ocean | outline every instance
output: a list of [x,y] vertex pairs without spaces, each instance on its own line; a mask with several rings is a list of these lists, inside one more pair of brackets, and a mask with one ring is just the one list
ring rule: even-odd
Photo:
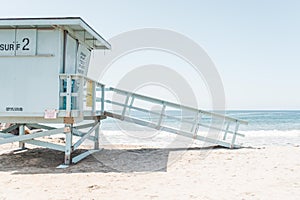
[[240,131],[242,133],[246,136],[240,140],[243,145],[256,147],[257,146],[279,145],[300,146],[300,110],[291,110],[287,111],[279,110],[274,111],[229,111],[226,113],[230,116],[247,121],[249,124],[245,126],[241,126]]
[[[249,124],[240,126],[239,132],[245,135],[245,137],[237,139],[239,143],[245,146],[254,146],[252,147],[271,145],[285,145],[300,146],[300,110],[291,110],[287,111],[279,110],[269,111],[255,110],[236,110],[234,111],[226,111],[226,115],[239,119],[247,121]],[[113,119],[107,119],[102,122],[101,130],[105,132],[109,131],[111,133],[115,133],[110,136],[116,139],[122,143],[122,137],[126,141],[131,138],[137,143],[141,142],[141,138],[134,136],[130,137],[130,133],[125,133],[132,131],[140,131],[151,132],[151,130],[143,127],[138,126],[128,123]],[[157,120],[157,116],[151,116],[139,113],[132,113],[135,117],[153,121]],[[177,111],[168,111],[171,116],[179,116],[182,114]],[[174,123],[179,124],[176,120],[169,119],[168,122],[170,124]],[[160,135],[160,139],[165,138],[166,141],[170,136],[164,136]],[[183,116],[187,119],[192,119],[194,116]],[[127,135],[124,137],[120,134]],[[204,118],[203,120],[209,120]],[[148,134],[142,134],[143,136]]]
[[300,131],[300,111],[228,111],[225,113],[229,116],[247,121],[250,123],[246,126],[242,126],[240,130],[247,131]]

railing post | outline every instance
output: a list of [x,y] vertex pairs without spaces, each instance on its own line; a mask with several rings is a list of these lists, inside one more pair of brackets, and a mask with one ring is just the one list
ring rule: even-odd
[[238,131],[239,127],[239,123],[237,120],[236,123],[235,131],[234,131],[231,143],[231,148],[234,148],[234,144],[236,139],[236,135]]
[[132,96],[131,101],[129,105],[129,108],[130,110],[133,105],[135,98],[136,97]]
[[227,134],[229,129],[230,123],[228,120],[226,128],[224,133],[223,140],[226,140]]
[[82,112],[83,112],[83,103],[84,105],[83,100],[84,93],[83,95],[84,92],[83,91],[84,82],[84,78],[82,77],[80,77],[79,84],[80,84],[78,94],[77,99],[76,103],[77,101],[79,111]]
[[67,116],[65,117],[70,117],[71,115],[71,111],[72,107],[71,103],[72,89],[72,78],[69,74],[67,77],[67,89],[66,93],[67,91],[66,98],[66,114]]
[[191,131],[192,133],[194,129],[197,124],[198,124],[199,113],[198,110],[196,114],[193,122],[195,122],[192,124]]
[[126,112],[127,105],[129,101],[129,99],[131,95],[131,94],[128,93],[126,97],[126,99],[124,103],[124,107],[122,112],[122,116],[123,118]]
[[157,128],[158,130],[162,122],[164,115],[165,115],[166,105],[167,104],[163,103],[163,106],[161,111],[159,120],[157,126]]
[[196,119],[197,119],[194,125],[194,127],[196,123],[196,127],[194,133],[194,137],[192,138],[196,139],[197,137],[198,132],[200,125],[200,123],[202,118],[202,114],[200,111],[197,115]]
[[104,85],[101,85],[101,114],[103,115],[104,114],[104,110],[105,96],[105,89]]
[[92,81],[92,113],[95,113],[96,109],[96,86],[94,81]]

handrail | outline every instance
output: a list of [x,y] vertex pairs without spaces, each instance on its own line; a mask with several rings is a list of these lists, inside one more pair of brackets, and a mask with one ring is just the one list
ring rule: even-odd
[[163,104],[163,103],[171,107],[177,108],[181,108],[196,112],[199,112],[205,114],[215,116],[213,117],[223,118],[229,121],[238,122],[241,124],[243,124],[247,125],[249,123],[246,121],[242,120],[227,116],[212,112],[206,111],[199,109],[193,108],[188,106],[182,105],[167,101],[158,99],[155,98],[142,95],[127,91],[109,87],[108,89],[109,91],[113,91],[119,93],[137,97],[138,98],[144,100],[149,100],[154,102]]

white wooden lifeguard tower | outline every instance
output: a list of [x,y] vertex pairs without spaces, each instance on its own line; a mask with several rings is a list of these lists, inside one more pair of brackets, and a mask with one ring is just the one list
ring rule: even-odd
[[[104,93],[104,86],[91,80],[86,77],[88,71],[90,55],[93,49],[110,49],[110,44],[106,41],[85,22],[80,18],[40,18],[36,19],[28,18],[22,18],[18,19],[0,19],[0,84],[1,88],[0,109],[0,123],[13,123],[15,125],[3,131],[1,136],[6,139],[0,140],[0,144],[18,141],[20,142],[20,148],[24,148],[25,143],[42,146],[58,150],[65,151],[65,164],[70,164],[70,162],[77,162],[88,154],[82,155],[71,159],[71,154],[94,131],[96,132],[93,138],[95,142],[95,149],[99,149],[98,142],[98,135],[100,120],[103,119],[104,108],[103,101],[98,106],[96,103],[96,91],[98,87]],[[66,135],[66,147],[41,141],[35,138],[64,132]],[[24,125],[37,128],[48,129],[49,131],[26,135],[24,135]],[[38,123],[60,123],[65,124],[65,128],[55,129]],[[94,120],[94,123],[75,127],[73,125],[86,120]],[[10,134],[5,134],[18,127],[20,136],[14,136]],[[81,136],[81,139],[73,145],[72,140],[73,135]],[[84,128],[91,128],[87,135],[78,130]]]
[[[244,136],[238,133],[239,125],[247,122],[229,117],[157,99],[110,87],[106,88],[101,83],[91,80],[87,76],[91,51],[95,49],[110,49],[110,44],[106,41],[86,23],[80,18],[23,18],[21,19],[0,19],[0,85],[1,89],[0,106],[0,123],[10,123],[14,125],[0,132],[0,144],[19,142],[20,149],[24,149],[26,143],[53,149],[65,152],[65,165],[77,162],[99,149],[99,134],[100,120],[110,117],[187,137],[230,148],[239,147],[235,144],[236,136]],[[87,139],[92,140],[95,148],[72,158],[72,153]],[[63,133],[66,141],[65,145],[61,145],[43,141],[38,138]],[[211,138],[199,134],[199,127],[217,130],[224,135],[220,138]],[[195,118],[187,119],[170,115],[166,111],[167,109],[178,110],[188,110]],[[156,122],[132,116],[132,110],[159,116]],[[190,125],[186,130],[164,123],[166,118]],[[135,103],[138,101],[160,106],[161,110],[157,112]],[[25,126],[42,129],[44,131],[25,135],[24,129]],[[121,96],[118,101],[114,99],[109,99],[112,95],[105,97],[104,93],[111,93]],[[223,122],[222,126],[214,126],[210,119],[216,119]],[[107,110],[104,104],[118,106],[119,110]],[[57,123],[64,125],[61,129],[46,124]],[[18,129],[20,134],[16,135],[10,133],[13,129]],[[81,139],[74,141],[73,136],[77,136]]]

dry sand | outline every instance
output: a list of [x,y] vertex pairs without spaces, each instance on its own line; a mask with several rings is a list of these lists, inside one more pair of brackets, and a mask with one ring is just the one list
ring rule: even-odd
[[[247,148],[232,150],[220,148],[210,149],[156,149],[125,146],[119,146],[115,149],[108,147],[81,162],[66,169],[55,169],[63,160],[63,153],[41,148],[32,148],[25,152],[17,154],[0,154],[0,199],[106,199],[239,199],[300,199],[300,147],[294,146],[268,146],[264,148]],[[13,145],[1,145],[0,150],[10,149]]]

